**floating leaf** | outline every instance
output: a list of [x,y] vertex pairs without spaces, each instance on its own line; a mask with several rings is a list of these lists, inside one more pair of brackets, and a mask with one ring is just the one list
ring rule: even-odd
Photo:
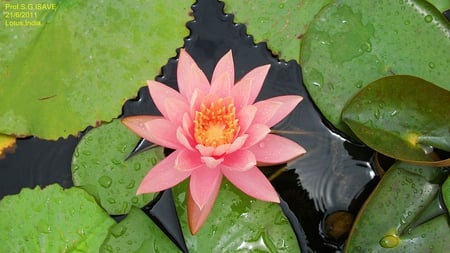
[[119,223],[113,226],[109,230],[109,235],[101,247],[99,252],[112,253],[135,252],[179,252],[179,249],[175,245],[160,229],[144,212],[137,208],[133,207],[125,218]]
[[[190,34],[184,23],[191,19],[188,14],[193,1],[180,0],[119,2],[105,1],[86,1],[28,0],[25,5],[22,1],[13,0],[0,4],[0,23],[5,26],[0,30],[0,102],[0,133],[20,136],[25,135],[33,135],[46,139],[55,139],[76,133],[100,121],[108,121],[120,114],[122,105],[127,99],[135,96],[139,87],[144,86],[146,80],[154,78],[168,59],[176,54],[174,50],[183,44],[183,38]],[[46,4],[54,4],[55,9],[43,10],[37,7]],[[22,12],[31,17],[26,19],[18,17]],[[20,10],[14,10],[16,5]]]
[[271,203],[255,200],[241,192],[224,179],[216,203],[204,224],[197,234],[193,236],[189,231],[186,216],[186,195],[187,183],[185,182],[176,186],[173,192],[178,214],[188,248],[190,252],[252,252],[256,251],[261,252],[300,252],[299,243],[288,220],[278,204]]
[[429,2],[435,6],[438,10],[442,12],[446,11],[450,9],[450,1],[446,0],[428,0],[428,2]]
[[419,167],[402,163],[397,163],[388,170],[375,190],[369,198],[359,215],[356,221],[346,246],[346,252],[350,253],[355,252],[444,252],[450,248],[450,229],[447,222],[447,215],[440,215],[421,224],[415,223],[420,216],[436,198],[440,189],[439,184],[434,183],[442,178],[443,174],[441,169],[429,167]]
[[261,41],[267,41],[268,47],[274,51],[279,57],[288,60],[298,60],[302,38],[315,14],[319,12],[321,8],[334,1],[330,0],[303,0],[277,1],[255,0],[225,0],[225,12],[235,14],[235,21],[246,24],[248,33],[252,35],[256,42]]
[[9,150],[14,149],[16,142],[16,138],[13,136],[6,135],[0,134],[0,159],[4,157],[6,152]]
[[403,160],[427,161],[432,159],[425,151],[431,147],[436,147],[443,150],[450,151],[450,130],[449,126],[450,120],[450,92],[422,79],[416,77],[399,75],[378,79],[367,86],[352,98],[344,109],[342,116],[343,121],[348,124],[353,132],[366,144],[379,152],[392,157]]
[[113,120],[111,123],[103,125],[88,132],[82,139],[75,150],[72,162],[72,173],[74,184],[85,189],[91,194],[96,197],[102,207],[106,209],[108,213],[115,215],[128,213],[132,206],[142,207],[150,201],[156,194],[148,194],[136,195],[137,189],[141,181],[151,167],[164,158],[163,149],[157,148],[139,154],[125,161],[125,160],[138,142],[140,138],[130,131],[118,120]]
[[38,186],[34,189],[24,189],[17,195],[6,196],[0,202],[0,237],[3,241],[0,245],[0,252],[97,252],[107,235],[109,227],[115,223],[106,212],[98,206],[94,198],[81,189],[73,188],[64,190],[58,185],[54,184],[42,189]]
[[448,210],[449,208],[450,210],[450,176],[448,176],[442,187],[442,191],[443,197],[444,202]]
[[301,52],[301,64],[305,84],[311,96],[323,114],[334,126],[348,134],[352,133],[341,119],[341,113],[346,103],[364,86],[382,77],[397,74],[417,76],[449,90],[448,73],[450,58],[445,56],[450,55],[450,23],[444,19],[441,13],[425,1],[413,0],[395,1],[387,0],[377,1],[375,8],[373,1],[346,0],[337,2],[324,8],[316,15],[304,37]]

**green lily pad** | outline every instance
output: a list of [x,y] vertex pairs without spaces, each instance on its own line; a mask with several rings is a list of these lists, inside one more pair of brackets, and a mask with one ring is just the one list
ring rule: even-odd
[[54,184],[42,189],[38,186],[34,189],[24,189],[18,194],[4,197],[0,202],[0,237],[3,241],[0,245],[0,252],[98,252],[100,247],[108,233],[108,228],[116,222],[97,204],[94,198],[81,189],[77,188],[63,189],[58,185]]
[[439,168],[414,166],[404,163],[395,163],[387,172],[360,212],[353,228],[346,246],[346,252],[350,253],[355,252],[446,252],[450,247],[450,229],[447,222],[447,214],[438,216],[421,224],[415,223],[420,216],[435,200],[440,189],[438,182],[443,178],[443,171]]
[[[136,96],[138,88],[144,86],[146,80],[152,79],[160,73],[160,67],[164,65],[170,57],[175,56],[175,49],[183,45],[183,38],[190,34],[184,23],[192,19],[189,14],[192,1],[183,0],[118,2],[107,1],[55,0],[28,0],[25,5],[23,1],[11,0],[0,4],[0,22],[3,26],[0,32],[0,102],[0,133],[19,136],[33,135],[46,139],[55,139],[77,133],[90,125],[95,125],[101,121],[108,121],[120,114],[122,105],[127,99]],[[45,3],[56,8],[42,10]]]
[[429,2],[435,6],[438,10],[442,12],[446,11],[450,9],[450,1],[446,0],[428,0],[428,2]]
[[312,98],[326,118],[336,127],[348,134],[352,133],[341,119],[341,113],[346,103],[364,86],[384,76],[397,75],[414,75],[449,90],[448,73],[450,58],[445,56],[450,55],[450,24],[439,11],[426,1],[412,0],[393,1],[389,0],[377,1],[375,8],[372,1],[347,0],[337,2],[324,8],[316,15],[304,37],[301,52],[301,64],[305,84]]
[[181,252],[176,246],[145,213],[137,208],[133,207],[125,218],[119,223],[113,226],[109,230],[109,234],[100,249],[100,252],[111,253],[116,253],[131,252],[136,253],[140,252],[144,253],[155,252]]
[[450,176],[448,176],[442,187],[442,191],[444,202],[448,210],[449,208],[450,210]]
[[425,161],[434,159],[425,152],[429,146],[436,147],[443,150],[450,151],[450,137],[449,132],[450,112],[450,92],[431,83],[417,77],[396,75],[379,79],[367,86],[354,96],[344,108],[342,115],[342,120],[347,123],[359,139],[372,148],[388,156],[403,160]]
[[226,180],[222,184],[220,191],[214,206],[205,223],[196,235],[191,235],[186,218],[186,198],[187,180],[173,188],[173,192],[178,214],[188,248],[190,252],[290,252],[288,253],[300,252],[299,244],[295,234],[288,220],[278,204],[259,201],[252,198],[241,192]]
[[233,13],[235,16],[235,22],[246,24],[248,33],[252,35],[256,42],[266,41],[270,49],[281,58],[288,60],[298,60],[302,39],[310,23],[315,15],[326,5],[334,1],[332,0],[291,0],[277,1],[255,0],[225,0],[225,7],[224,9],[226,13]]
[[130,131],[118,120],[113,120],[111,123],[103,125],[88,132],[81,140],[75,149],[72,164],[72,174],[74,185],[83,188],[96,197],[102,207],[109,213],[113,215],[126,214],[132,206],[142,207],[154,198],[155,194],[148,194],[136,195],[137,189],[141,181],[151,167],[164,158],[163,148],[155,148],[149,151],[141,153],[127,160],[126,159],[140,139],[139,137]]

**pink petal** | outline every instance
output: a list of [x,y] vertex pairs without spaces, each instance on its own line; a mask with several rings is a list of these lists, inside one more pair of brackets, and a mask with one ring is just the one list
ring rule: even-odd
[[253,69],[249,72],[239,81],[236,84],[233,88],[231,93],[235,100],[235,105],[237,110],[246,105],[253,104],[259,93],[261,89],[268,72],[270,68],[270,64],[267,65],[263,65]]
[[195,147],[199,152],[202,156],[211,156],[215,149],[214,147],[209,147],[208,145],[208,147],[201,144],[197,144]]
[[[188,110],[188,104],[186,99],[179,93],[175,90],[166,85],[159,82],[153,81],[148,81],[148,87],[151,97],[158,109],[162,114],[165,117],[171,120],[174,119],[176,120],[173,122],[179,122],[180,120],[176,118],[176,114]],[[167,103],[167,99],[170,99],[170,104]],[[174,114],[173,111],[175,111],[175,115]],[[170,105],[174,103],[174,105]],[[174,115],[173,117],[170,116]]]
[[253,153],[247,150],[239,150],[235,152],[230,154],[226,155],[222,164],[225,168],[226,167],[231,170],[241,171],[245,171],[250,169],[256,166],[256,159]]
[[192,198],[199,209],[203,209],[205,205],[211,198],[211,194],[214,194],[214,189],[221,185],[222,175],[220,169],[214,169],[208,168],[205,166],[199,168],[192,172],[190,180],[189,188]]
[[211,82],[211,88],[210,93],[218,95],[220,97],[226,97],[231,94],[231,90],[234,84],[234,66],[232,54],[231,49],[220,59],[215,68],[213,74]]
[[258,108],[254,121],[256,123],[260,123],[265,124],[270,127],[274,126],[276,124],[286,117],[298,104],[303,99],[301,96],[291,95],[287,95],[285,96],[281,96],[270,98],[269,99],[257,102],[253,105]]
[[206,94],[209,91],[210,87],[208,80],[202,70],[198,66],[189,54],[183,49],[180,50],[179,60],[177,68],[177,77],[178,87],[180,91],[186,98],[190,99],[195,89],[203,90]]
[[208,168],[213,169],[217,167],[218,165],[222,163],[224,159],[222,158],[216,158],[209,156],[202,156],[200,159]]
[[210,197],[202,209],[198,207],[192,197],[190,191],[188,192],[187,201],[187,215],[189,227],[191,234],[195,235],[199,230],[206,220],[208,216],[214,205],[216,199],[218,195],[220,187],[220,184],[216,184],[216,188],[212,189],[211,194],[210,192]]
[[252,105],[248,105],[239,110],[236,116],[239,121],[239,125],[240,129],[238,130],[242,133],[245,133],[249,127],[251,125],[256,114],[257,109],[256,107]]
[[229,148],[226,152],[228,154],[234,152],[242,147],[245,143],[248,137],[248,134],[244,134],[242,135],[237,137],[233,142]]
[[185,148],[189,150],[194,151],[195,149],[193,148],[195,144],[193,140],[190,138],[189,137],[181,127],[179,127],[177,128],[176,137],[179,143],[183,145]]
[[246,142],[243,147],[243,148],[247,148],[252,146],[266,138],[266,137],[270,132],[271,131],[270,128],[263,124],[253,124],[255,125],[251,125],[247,132],[248,136],[249,136]]
[[184,171],[192,171],[204,165],[200,158],[200,156],[197,152],[193,152],[188,150],[180,150],[177,152],[178,154],[175,160],[174,165],[177,170]]
[[223,144],[221,145],[220,145],[216,147],[215,148],[212,154],[214,156],[221,156],[226,153],[229,149],[231,145],[232,144]]
[[165,147],[176,149],[183,147],[177,140],[176,135],[177,128],[169,121],[160,116],[141,115],[139,116],[132,116],[122,119],[122,123],[138,135],[155,144]]
[[223,167],[222,172],[227,179],[234,185],[242,191],[248,195],[257,199],[264,201],[279,203],[280,201],[278,195],[276,191],[268,180],[264,175],[256,166],[250,169],[242,172],[243,171],[230,170]]
[[175,151],[163,160],[156,164],[147,174],[142,181],[139,187],[138,186],[137,194],[140,194],[154,192],[158,192],[170,188],[179,183],[191,175],[192,171],[180,171],[175,168],[175,161],[180,151]]
[[179,101],[181,100],[171,98],[167,98],[165,101],[165,117],[172,122],[177,125],[181,124],[182,119],[184,114],[187,112],[189,112],[189,108],[188,104],[184,101]]
[[276,135],[272,134],[268,134],[264,140],[255,145],[248,148],[248,150],[252,151],[255,155],[256,159],[258,163],[269,164],[279,164],[284,163],[297,157],[305,153],[306,152],[304,148],[298,144],[286,138]]

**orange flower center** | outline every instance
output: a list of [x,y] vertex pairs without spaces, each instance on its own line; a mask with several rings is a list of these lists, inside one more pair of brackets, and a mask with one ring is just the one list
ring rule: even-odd
[[234,139],[239,129],[238,122],[235,115],[236,108],[232,102],[232,100],[226,101],[220,97],[216,102],[211,102],[209,106],[202,103],[200,110],[195,112],[194,127],[194,136],[197,143],[210,147],[216,147],[223,144],[230,144]]

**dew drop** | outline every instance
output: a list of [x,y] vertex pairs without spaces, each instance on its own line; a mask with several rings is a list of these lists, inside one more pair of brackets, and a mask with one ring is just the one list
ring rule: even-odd
[[111,228],[110,231],[113,236],[117,238],[118,237],[122,236],[124,233],[125,235],[126,229],[127,231],[126,227],[120,224],[117,224],[117,225]]
[[384,248],[393,248],[397,246],[399,242],[399,238],[395,235],[385,235],[379,242],[379,244]]
[[278,6],[279,9],[283,9],[285,6],[285,4],[284,3],[280,3]]
[[361,47],[361,49],[365,52],[371,52],[372,50],[372,44],[368,41],[366,41]]
[[427,15],[424,17],[424,21],[427,23],[428,23],[432,22],[433,18],[431,15]]
[[361,81],[359,81],[355,83],[355,87],[358,88],[362,88],[363,84],[363,82]]
[[435,68],[435,64],[433,62],[429,62],[428,65],[428,66],[430,69],[434,69]]
[[126,186],[127,189],[133,189],[135,186],[135,181],[133,180],[131,180]]
[[156,157],[152,157],[151,160],[151,162],[153,166],[157,164],[157,162],[158,162]]
[[111,204],[115,204],[116,202],[117,201],[113,198],[109,198],[108,197],[107,202]]
[[[141,168],[141,164],[140,163],[136,163],[135,165],[134,163],[134,169],[135,171],[139,171]],[[153,160],[152,158],[152,162],[153,164]]]
[[49,233],[51,232],[51,228],[49,224],[45,221],[44,220],[40,220],[37,225],[37,230],[42,233]]
[[121,163],[120,160],[117,159],[113,159],[111,160],[113,164],[118,165]]
[[265,143],[263,142],[261,142],[258,144],[259,148],[264,148],[265,147]]
[[112,183],[112,179],[108,176],[104,175],[102,176],[98,179],[98,183],[104,188],[108,188],[110,187]]
[[374,116],[377,120],[380,119],[380,110],[378,109],[376,109],[374,113]]
[[139,201],[138,197],[135,196],[131,198],[131,202],[134,204],[137,204]]

